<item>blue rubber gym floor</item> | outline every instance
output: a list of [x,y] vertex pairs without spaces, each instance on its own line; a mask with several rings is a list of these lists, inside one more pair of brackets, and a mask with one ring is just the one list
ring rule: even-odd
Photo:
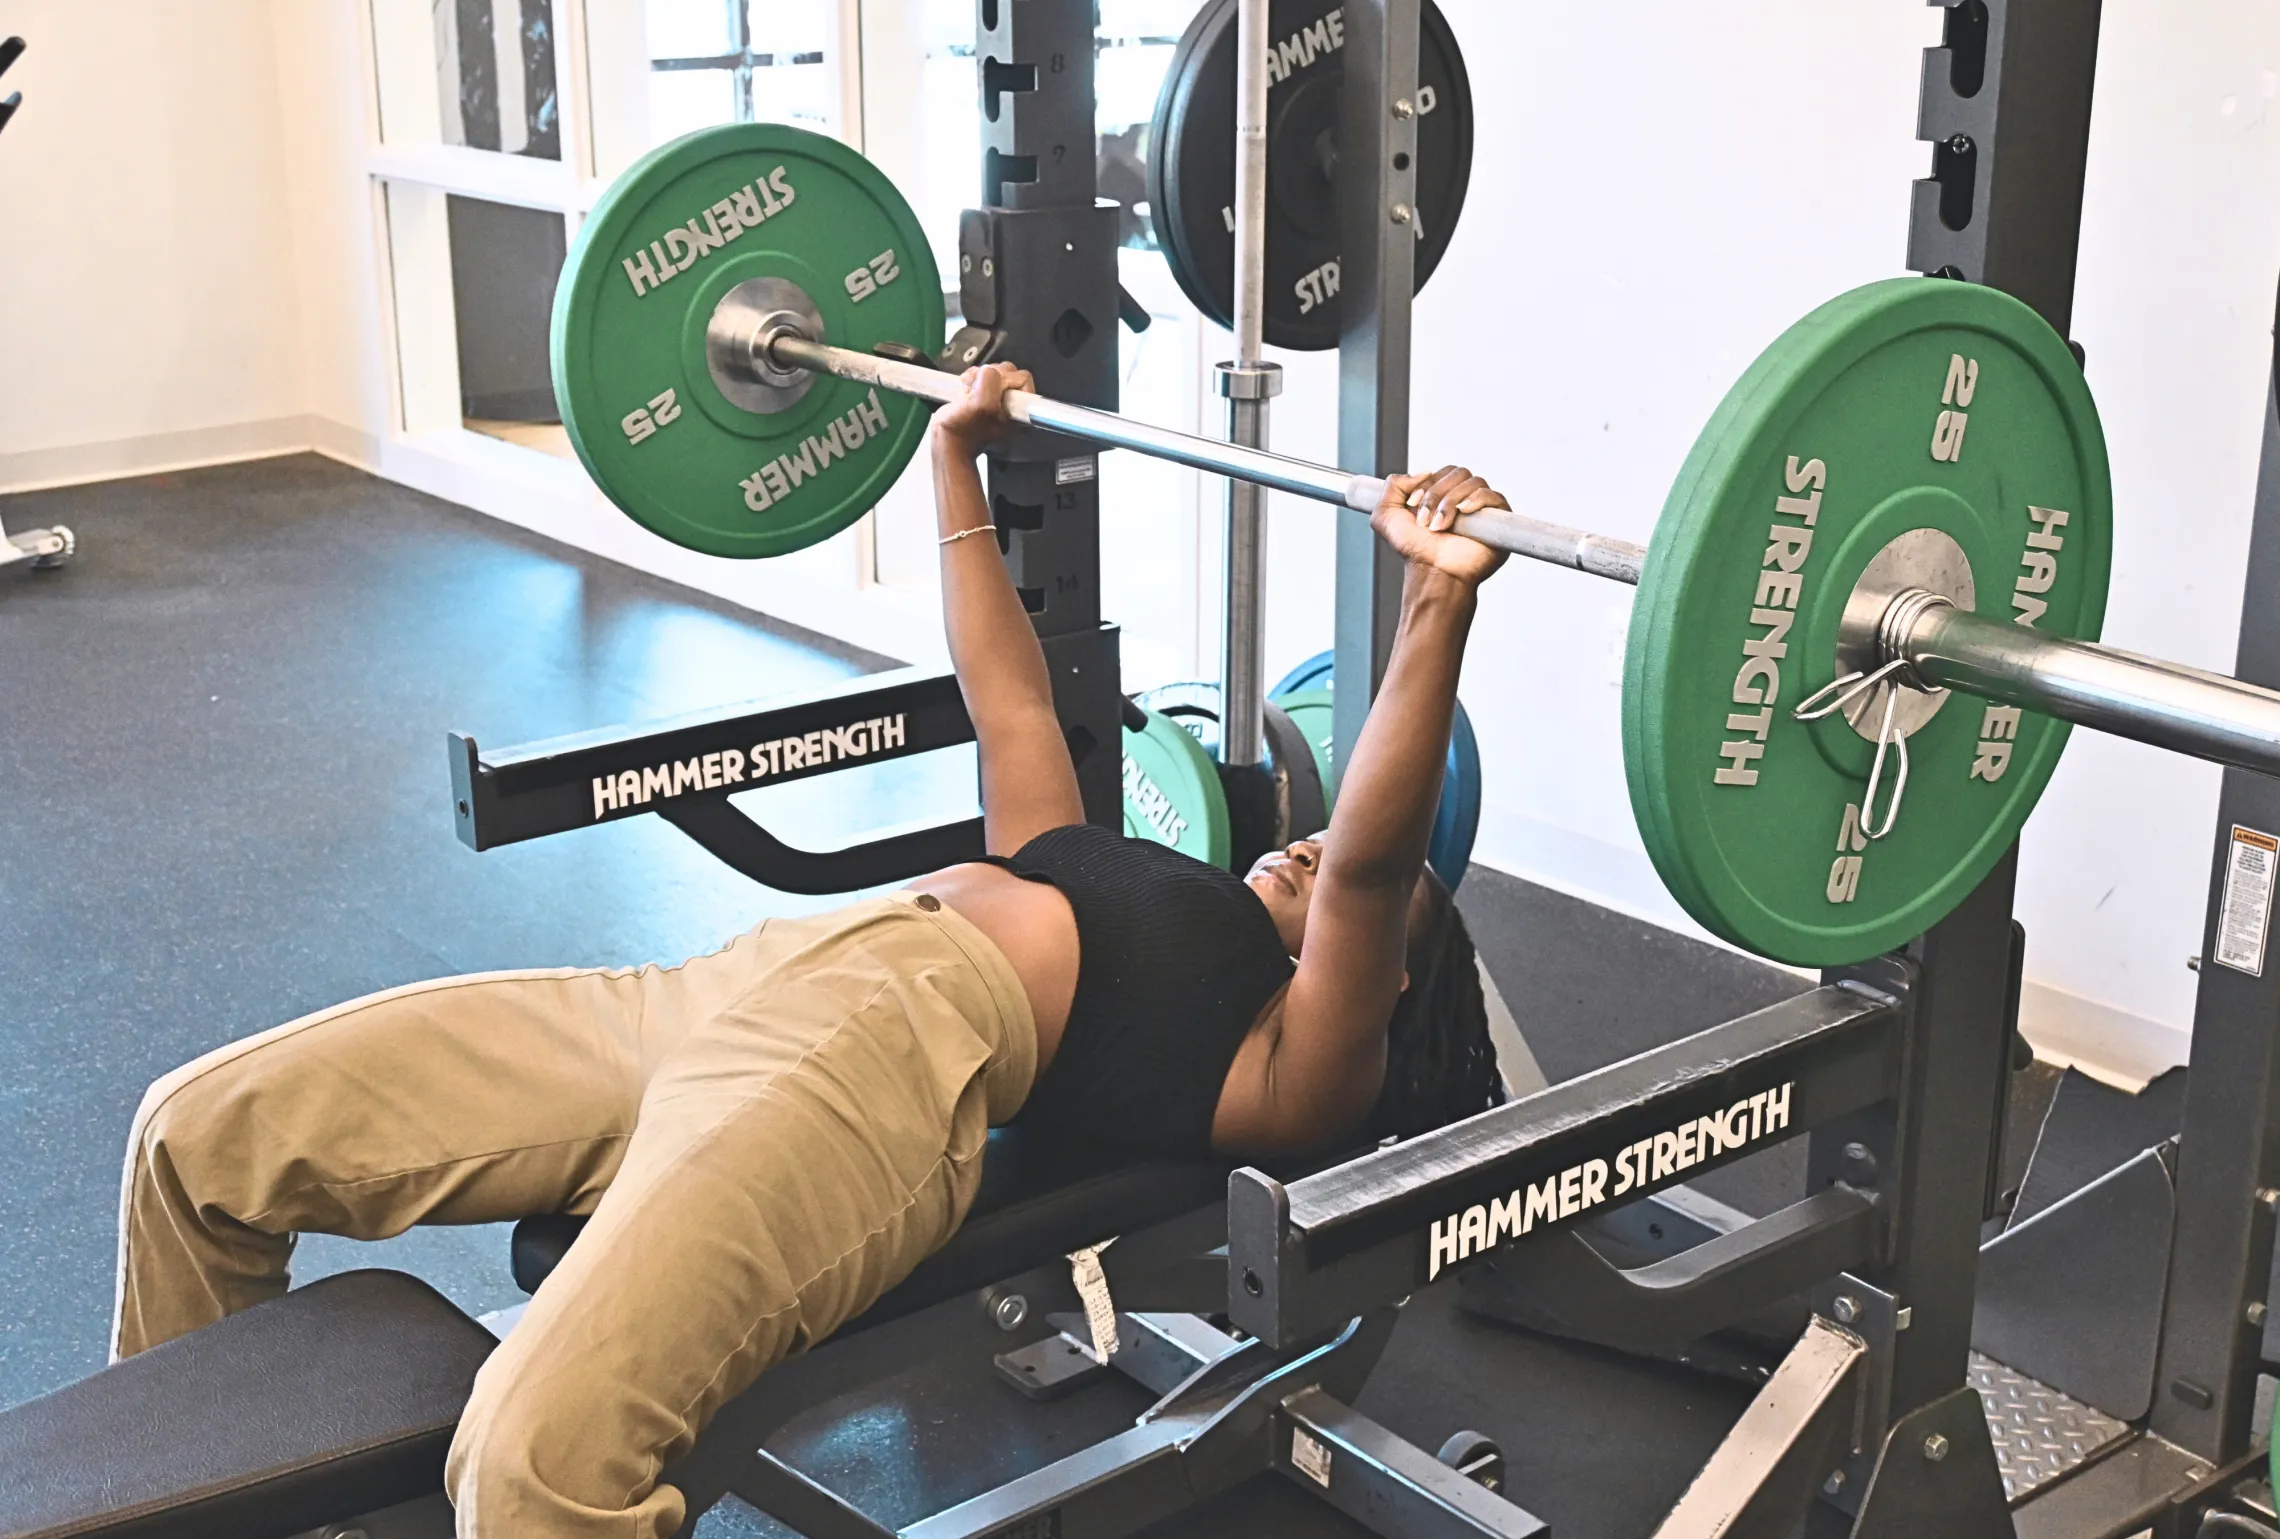
[[[757,889],[653,818],[475,855],[454,838],[447,796],[446,731],[500,746],[823,683],[888,664],[325,460],[304,456],[13,497],[10,525],[72,524],[81,554],[57,572],[0,571],[0,1151],[0,1405],[42,1393],[101,1364],[111,1299],[119,1154],[145,1083],[205,1049],[361,993],[439,974],[505,967],[635,963],[707,950],[766,916],[820,906]],[[1456,1314],[1442,1289],[1412,1304],[1360,1407],[1429,1449],[1462,1426],[1500,1438],[1512,1463],[1511,1493],[1568,1539],[1649,1532],[1748,1398],[1743,1388],[1489,1326]],[[1800,986],[1792,977],[1477,867],[1462,896],[1487,960],[1546,1072],[1561,1079],[1764,1004]],[[979,1353],[823,1407],[785,1431],[779,1449],[893,1526],[1130,1424],[1142,1392],[1116,1383],[1037,1407],[1000,1385]],[[803,843],[826,847],[874,826],[971,811],[972,761],[965,751],[803,783],[762,814],[796,819]],[[296,1261],[297,1279],[370,1264],[417,1272],[475,1313],[517,1302],[501,1228],[422,1231],[377,1245],[311,1238]],[[1321,1505],[1268,1480],[1170,1528],[1179,1534],[1360,1534]],[[1704,1184],[1753,1212],[1789,1199],[1802,1175],[1781,1149]],[[707,1537],[777,1531],[753,1514],[720,1511],[703,1525]]]

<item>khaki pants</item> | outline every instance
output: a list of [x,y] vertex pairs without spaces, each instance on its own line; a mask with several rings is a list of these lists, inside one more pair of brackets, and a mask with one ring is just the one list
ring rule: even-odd
[[988,1127],[1017,1111],[1034,1077],[1036,1041],[1027,999],[1003,954],[956,912],[907,892],[808,920],[772,920],[718,952],[670,969],[529,971],[441,980],[376,994],[215,1051],[156,1082],[135,1119],[123,1185],[116,1355],[132,1354],[284,1291],[296,1231],[380,1239],[416,1223],[473,1224],[549,1212],[592,1213],[588,1228],[480,1374],[450,1454],[447,1479],[462,1536],[665,1536],[684,1520],[682,1494],[657,1479],[717,1410],[771,1364],[818,1341],[880,1296],[955,1232],[976,1192]]

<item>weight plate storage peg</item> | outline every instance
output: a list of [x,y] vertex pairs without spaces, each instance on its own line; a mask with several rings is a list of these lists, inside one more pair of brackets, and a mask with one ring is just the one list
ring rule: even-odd
[[1899,739],[1866,805],[1888,686],[1872,686],[1846,711],[1800,721],[1795,709],[1844,674],[1876,671],[1875,632],[1894,595],[1917,589],[2048,635],[2094,641],[2102,619],[2109,573],[2111,494],[2102,430],[2079,367],[2062,340],[2026,305],[1989,287],[1909,277],[1873,284],[1826,303],[1777,339],[1729,392],[1684,465],[1655,530],[1630,627],[1623,701],[1624,752],[1633,807],[1649,854],[1670,891],[1697,920],[1726,939],[1783,962],[1814,967],[1854,962],[1909,941],[1958,904],[2013,842],[2055,767],[2070,729],[2052,718],[1963,696],[1903,689],[1891,697]]
[[839,141],[786,125],[755,122],[699,131],[653,151],[617,180],[590,214],[569,254],[554,300],[551,363],[562,420],[582,462],[611,501],[673,543],[724,557],[769,557],[809,546],[852,524],[890,488],[922,442],[929,408],[922,402],[864,384],[769,366],[752,356],[751,341],[772,314],[791,317],[811,338],[866,352],[888,341],[934,351],[943,337],[942,291],[930,248],[911,209],[884,175]]
[[1172,717],[1149,710],[1145,729],[1136,732],[1128,727],[1122,731],[1124,831],[1128,836],[1153,840],[1224,869],[1228,864],[1231,846],[1228,812],[1214,761],[1199,742]]
[[[1342,0],[1271,0],[1264,339],[1278,347],[1325,351],[1338,345],[1341,230],[1336,175],[1345,24]],[[1233,231],[1237,0],[1211,0],[1196,17],[1175,47],[1149,132],[1148,198],[1158,240],[1181,287],[1197,308],[1221,326],[1233,326]],[[1453,33],[1433,0],[1425,0],[1421,14],[1418,93],[1406,102],[1417,126],[1416,197],[1405,221],[1416,234],[1414,285],[1421,290],[1447,249],[1464,202],[1472,156],[1473,106],[1467,74]]]

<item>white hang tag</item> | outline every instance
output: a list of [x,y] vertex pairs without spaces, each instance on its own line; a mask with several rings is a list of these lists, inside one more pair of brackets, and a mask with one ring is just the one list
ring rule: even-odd
[[1120,1346],[1115,1309],[1100,1257],[1112,1240],[1071,1253],[1072,1280],[1084,1308],[1091,1337],[1090,1353],[1095,1362],[1105,1364]]

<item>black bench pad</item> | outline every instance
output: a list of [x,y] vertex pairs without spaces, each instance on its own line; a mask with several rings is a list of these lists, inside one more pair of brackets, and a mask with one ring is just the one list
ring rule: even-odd
[[273,1539],[440,1490],[444,1456],[478,1368],[496,1344],[491,1334],[427,1285],[402,1273],[367,1269],[324,1279],[110,1367],[53,1393],[0,1412],[0,1536],[11,1539]]
[[[843,1334],[886,1321],[1055,1260],[1076,1249],[1121,1233],[1135,1232],[1225,1199],[1230,1164],[1224,1161],[1124,1160],[1092,1150],[1066,1148],[1011,1127],[992,1130],[986,1152],[982,1185],[965,1222],[954,1237],[858,1319],[841,1328]],[[521,1220],[512,1234],[511,1259],[515,1282],[531,1293],[558,1264],[586,1222],[582,1216],[550,1215]]]

